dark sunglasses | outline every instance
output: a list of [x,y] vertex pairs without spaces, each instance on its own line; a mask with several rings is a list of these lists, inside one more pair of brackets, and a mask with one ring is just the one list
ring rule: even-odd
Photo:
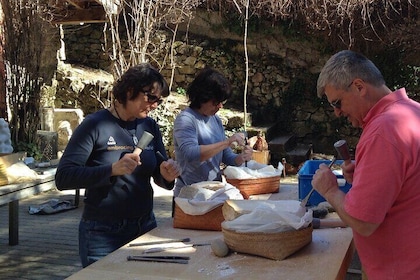
[[150,104],[157,103],[158,103],[159,106],[163,101],[163,99],[158,96],[154,95],[149,92],[144,92],[144,93],[147,97],[147,102],[152,103]]
[[213,101],[214,106],[218,106],[220,104],[225,105],[227,101],[228,100],[223,100],[225,101]]
[[[341,99],[338,99],[334,101],[329,103],[332,107],[337,109],[341,109]],[[351,87],[354,81],[353,79],[352,81],[347,87],[347,88]]]
[[338,99],[334,101],[329,103],[332,107],[337,109],[341,109],[341,101],[342,100]]

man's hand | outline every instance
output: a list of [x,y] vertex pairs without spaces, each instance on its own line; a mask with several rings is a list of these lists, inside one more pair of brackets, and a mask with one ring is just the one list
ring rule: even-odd
[[[312,180],[312,185],[332,206],[340,217],[343,222],[349,226],[355,231],[364,236],[369,236],[377,229],[380,224],[376,224],[363,221],[353,217],[348,214],[345,210],[344,206],[345,198],[346,194],[339,189],[336,176],[333,173],[325,164],[321,164],[319,168],[315,173]],[[348,167],[352,175],[352,170],[354,170],[354,164],[348,164]]]
[[353,173],[354,175],[355,164],[352,162],[344,161],[342,165],[341,166],[343,172],[343,176],[347,182],[351,184],[353,181]]
[[314,173],[312,181],[312,185],[316,191],[328,200],[327,197],[329,193],[332,193],[336,191],[340,191],[338,187],[337,178],[336,176],[326,164],[320,164],[319,169]]

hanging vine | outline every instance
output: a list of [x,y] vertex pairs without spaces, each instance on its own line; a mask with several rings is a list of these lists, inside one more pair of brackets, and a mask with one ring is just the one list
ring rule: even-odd
[[42,51],[45,44],[48,33],[44,28],[45,23],[39,17],[37,6],[37,1],[0,0],[4,14],[4,42],[8,42],[2,46],[4,51],[5,73],[6,98],[11,134],[11,139],[15,149],[18,151],[29,147],[19,147],[23,142],[27,146],[36,146],[36,137],[40,124],[39,104],[40,100],[40,90],[44,74],[40,73],[41,57]]
[[248,90],[249,72],[249,61],[247,43],[248,29],[249,9],[249,5],[250,1],[248,0],[242,0],[239,5],[236,0],[233,0],[234,3],[240,14],[243,14],[241,6],[243,6],[245,10],[244,13],[244,29],[243,42],[244,48],[245,68],[245,72],[244,91],[243,95],[244,111],[244,131],[247,132],[247,127],[248,121],[247,114],[247,94]]

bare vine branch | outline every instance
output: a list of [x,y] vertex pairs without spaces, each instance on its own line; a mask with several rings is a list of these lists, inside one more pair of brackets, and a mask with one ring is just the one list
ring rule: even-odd
[[[232,0],[238,10],[239,14],[245,14],[244,19],[244,28],[243,43],[244,47],[245,67],[245,72],[244,91],[243,95],[244,111],[244,122],[243,126],[245,133],[247,130],[247,93],[248,89],[249,71],[249,61],[247,43],[248,30],[249,10],[249,6],[250,0],[241,0],[240,5],[238,4],[236,0]],[[243,6],[245,10],[244,13],[242,11],[241,6]]]
[[[396,24],[405,24],[416,21],[420,14],[420,7],[419,3],[412,0],[305,0],[250,0],[250,11],[252,11],[252,15],[277,22],[279,20],[294,22],[295,21],[306,26],[309,31],[318,32],[325,32],[327,36],[334,35],[342,40],[349,48],[353,46],[357,40],[371,40],[375,37],[376,39],[383,40],[387,37],[389,30],[395,27]],[[221,10],[238,10],[236,1],[232,0],[228,0],[222,4],[216,0],[208,0],[208,6],[214,7],[220,4],[225,7],[217,6]]]
[[[250,15],[270,20],[274,22],[283,21],[295,23],[310,32],[316,32],[317,36],[324,35],[330,39],[332,43],[338,44],[337,38],[350,48],[365,41],[377,40],[391,43],[399,38],[389,36],[389,32],[402,25],[410,27],[410,25],[419,26],[418,19],[420,15],[420,5],[418,0],[270,0],[249,0],[249,9]],[[141,61],[150,59],[154,51],[150,49],[152,42],[149,30],[154,30],[164,22],[171,22],[175,25],[181,21],[192,17],[192,11],[198,7],[219,11],[221,15],[230,12],[242,12],[238,4],[241,1],[227,0],[144,0],[108,0],[118,7],[119,12],[109,19],[116,21],[123,15],[118,16],[124,7],[123,13],[130,13],[131,18],[126,16],[126,24],[131,21],[139,23],[137,30],[134,24],[131,32],[139,32],[137,37],[133,34],[131,44],[138,45],[130,51],[131,59],[116,59],[116,55],[129,55],[125,52],[115,52],[110,55],[114,61],[122,67],[132,59]],[[66,1],[59,0],[37,0],[44,13],[44,19],[64,17],[68,5]],[[110,24],[111,28],[118,28],[118,24]],[[416,37],[406,40],[417,42]],[[116,34],[110,38],[109,44],[115,38]],[[411,47],[418,49],[418,44]],[[135,13],[142,13],[140,17]]]
[[[143,1],[139,0],[134,0],[130,1],[123,1],[119,7],[117,15],[112,11],[105,11],[109,20],[109,31],[111,34],[111,40],[107,41],[108,46],[105,49],[109,48],[109,55],[114,65],[113,74],[117,78],[128,68],[133,65],[144,62],[149,62],[159,50],[159,46],[153,42],[153,36],[159,27],[167,25],[169,23],[176,27],[172,30],[174,40],[177,30],[176,26],[187,19],[192,17],[192,11],[204,1],[200,0],[185,0],[181,1],[173,0],[147,0]],[[176,66],[172,55],[171,58],[171,64],[173,68]],[[165,65],[158,65],[162,69]],[[158,60],[153,63],[159,64]],[[121,32],[125,29],[125,33]],[[126,41],[126,44],[121,43]]]

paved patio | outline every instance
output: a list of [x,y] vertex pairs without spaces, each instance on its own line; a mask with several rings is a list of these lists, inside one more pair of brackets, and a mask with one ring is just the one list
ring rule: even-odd
[[[4,205],[0,206],[0,279],[38,279],[47,280],[63,279],[82,269],[78,254],[78,225],[83,209],[83,203],[82,198],[78,208],[51,215],[30,215],[28,211],[30,205],[35,206],[54,198],[62,200],[74,200],[74,191],[62,191],[54,190],[20,201],[19,208],[19,244],[16,246],[8,246],[8,240],[9,236],[8,229],[8,205]],[[158,220],[158,224],[170,219],[171,213],[172,193],[159,188],[156,193],[155,202],[155,212]]]
[[[19,244],[15,246],[8,246],[8,205],[0,205],[0,279],[39,279],[46,280],[63,279],[82,269],[78,254],[78,224],[83,208],[83,202],[81,199],[79,208],[51,215],[30,215],[28,211],[30,205],[35,206],[54,198],[62,200],[74,200],[74,191],[66,191],[62,192],[54,190],[20,201],[19,210]],[[155,187],[155,213],[159,224],[171,219],[172,192]],[[360,280],[361,276],[356,272],[361,268],[356,257],[351,266],[351,270],[357,273],[347,273],[346,280]]]

